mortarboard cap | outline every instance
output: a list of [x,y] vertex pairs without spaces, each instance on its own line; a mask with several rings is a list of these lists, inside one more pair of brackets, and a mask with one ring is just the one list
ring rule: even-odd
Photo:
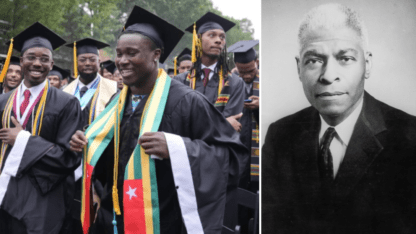
[[111,60],[107,60],[105,61],[104,61],[100,63],[100,67],[105,68],[107,68],[105,67],[109,65],[114,62]]
[[[9,65],[10,64],[11,65],[16,65],[20,66],[20,58],[16,56],[11,56],[10,61]],[[5,59],[4,59],[0,62],[4,64],[5,63]]]
[[116,66],[114,62],[110,64],[105,67],[107,71],[108,71],[113,74],[114,74],[115,70],[116,70]]
[[61,80],[69,76],[69,74],[68,70],[64,69],[61,68],[55,65],[54,65],[52,70],[49,72],[47,76],[51,76],[54,75],[59,77],[60,79]]
[[168,68],[167,70],[167,74],[173,73],[174,72],[174,68]]
[[178,55],[178,61],[179,63],[186,60],[191,60],[191,55],[192,51],[190,49],[186,48]]
[[[13,38],[14,40],[13,44],[14,44],[13,48],[23,54],[27,49],[37,47],[41,47],[46,48],[52,51],[63,45],[66,41],[48,28],[42,24],[37,22],[32,25],[24,30],[19,34]],[[10,41],[5,44],[10,45]]]
[[138,6],[134,6],[132,11],[129,16],[125,25],[123,32],[139,33],[148,37],[160,48],[164,50],[160,58],[160,62],[164,62],[179,41],[183,37],[184,32],[179,29],[175,26],[171,24],[159,17],[153,14]]
[[[196,30],[198,34],[202,34],[207,31],[210,30],[217,29],[221,29],[225,32],[226,32],[230,29],[235,26],[235,23],[224,18],[218,15],[211,12],[208,12],[194,23],[196,23]],[[194,24],[192,24],[192,25],[185,29],[187,31],[191,33],[193,33],[193,28]]]
[[258,44],[259,44],[259,40],[251,40],[247,41],[240,41],[232,45],[228,48],[228,52],[233,53],[234,53],[234,61],[240,63],[248,63],[256,59],[256,51],[252,48]]
[[104,68],[108,71],[112,73],[114,73],[116,66],[115,67],[115,62],[114,62],[111,60],[107,60],[105,61],[100,63],[100,67],[103,68]]
[[[77,56],[81,54],[92,53],[98,55],[98,50],[109,46],[109,45],[100,41],[90,38],[86,38],[76,41]],[[64,45],[71,48],[75,47],[74,46],[74,43],[70,43],[68,44]]]

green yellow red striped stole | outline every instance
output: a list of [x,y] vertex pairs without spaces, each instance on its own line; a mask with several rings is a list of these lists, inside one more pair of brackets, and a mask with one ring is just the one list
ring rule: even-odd
[[[139,145],[136,146],[125,169],[123,192],[124,226],[124,233],[137,233],[156,234],[160,233],[160,227],[159,206],[156,177],[155,165],[154,160],[149,157]],[[90,209],[91,195],[91,178],[94,168],[105,149],[114,137],[115,150],[114,154],[115,156],[113,198],[114,211],[118,214],[120,214],[117,191],[117,175],[120,135],[120,123],[123,115],[128,89],[125,85],[120,94],[110,102],[110,103],[88,128],[85,133],[88,140],[88,143],[84,150],[84,171],[82,197],[81,221],[83,226],[83,232],[87,234],[91,223],[91,213]],[[140,132],[139,137],[146,132],[154,132],[158,130],[164,111],[169,91],[171,80],[164,71],[163,69],[159,69],[159,73],[154,87],[146,103],[141,119]]]
[[[251,153],[251,163],[250,167],[251,167],[250,173],[252,182],[253,181],[259,181],[259,127],[254,117],[254,112],[251,117],[252,117],[252,132]],[[253,89],[252,95],[257,96],[259,96],[259,76],[257,73],[257,75],[253,81],[253,85],[252,89]]]
[[[47,96],[49,92],[49,80],[45,84],[42,95],[40,98],[38,107],[32,125],[32,136],[40,135],[43,119]],[[5,107],[2,117],[2,124],[3,128],[10,128],[11,117],[12,115],[14,103],[16,102],[16,96],[18,92],[19,87],[13,91],[8,100]],[[9,145],[2,142],[1,146],[0,157],[0,169],[1,169],[6,151]],[[37,105],[34,102],[33,105]]]

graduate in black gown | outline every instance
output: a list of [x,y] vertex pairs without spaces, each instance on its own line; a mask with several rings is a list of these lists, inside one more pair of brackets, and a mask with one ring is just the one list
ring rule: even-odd
[[[239,72],[239,76],[244,80],[245,86],[245,98],[243,116],[240,120],[242,127],[240,134],[240,139],[249,150],[251,151],[244,156],[248,159],[244,167],[244,170],[240,179],[239,186],[241,188],[257,193],[259,189],[259,111],[259,71],[256,64],[256,52],[253,47],[257,45],[260,42],[257,40],[251,40],[247,41],[240,41],[229,47],[228,51],[234,53],[234,61]],[[248,233],[248,228],[249,220],[254,217],[254,211],[239,205],[238,210],[239,223],[242,233]]]
[[[76,41],[77,58],[77,69],[79,76],[62,91],[75,96],[80,101],[82,113],[82,119],[78,128],[79,131],[86,128],[104,109],[109,100],[117,91],[117,83],[111,80],[102,77],[98,72],[100,67],[99,52],[98,50],[109,46],[109,45],[100,41],[90,38],[86,38]],[[73,204],[73,233],[76,234],[81,233],[81,223],[80,219],[81,215],[80,211],[81,205],[82,165],[75,170],[75,176],[76,186]],[[72,48],[74,47],[74,43],[70,43],[65,46]],[[97,184],[98,191],[102,191],[100,184]],[[113,67],[111,73],[115,67]]]
[[2,117],[0,136],[2,143],[1,154],[0,195],[0,233],[17,234],[70,233],[70,205],[72,200],[74,188],[74,170],[80,163],[82,159],[69,149],[69,140],[79,124],[81,113],[78,100],[74,97],[63,92],[51,86],[46,78],[53,65],[52,51],[65,43],[63,39],[41,24],[37,22],[22,32],[14,38],[14,48],[21,53],[21,61],[24,80],[14,91],[0,96],[0,113]]
[[[113,233],[113,221],[119,233],[136,233],[125,229],[125,219],[138,218],[139,214],[125,214],[123,204],[128,198],[123,190],[124,174],[132,153],[139,142],[147,154],[156,156],[155,163],[160,214],[160,234],[190,233],[221,233],[227,192],[237,188],[239,169],[238,155],[247,151],[240,141],[237,133],[218,110],[200,93],[174,80],[170,83],[168,95],[158,132],[146,132],[139,139],[140,121],[147,101],[157,79],[162,79],[166,74],[162,69],[158,69],[158,63],[164,61],[182,36],[183,32],[165,21],[139,7],[135,6],[117,43],[116,54],[116,64],[122,76],[125,87],[120,93],[127,92],[124,113],[121,120],[118,169],[117,180],[118,196],[122,215],[115,215],[115,210],[112,191],[115,162],[114,161],[114,137],[103,152],[94,169],[93,176],[104,184],[104,189],[97,217],[91,228],[93,233]],[[87,143],[83,133],[78,131],[71,139],[72,150],[79,151]],[[185,174],[186,170],[176,168],[177,162],[184,159],[184,166],[189,168],[187,179],[191,181],[189,185],[178,180],[178,176]],[[171,147],[176,144],[183,144],[184,154],[176,154]],[[195,195],[183,199],[184,191],[191,188]],[[183,206],[184,201],[196,200],[194,206]],[[130,200],[138,195],[129,191]]]
[[202,50],[202,54],[196,53],[198,60],[194,62],[192,70],[175,76],[174,78],[184,84],[187,85],[203,94],[227,119],[237,132],[241,130],[241,125],[237,120],[242,117],[244,94],[244,82],[236,75],[229,72],[226,61],[227,57],[226,46],[226,32],[236,24],[211,12],[208,12],[195,22],[196,27],[194,32],[194,23],[185,30],[192,33],[196,33],[201,44],[200,48],[191,48],[194,50]]
[[259,124],[259,71],[256,65],[256,51],[252,48],[260,42],[257,40],[251,40],[247,41],[240,41],[229,47],[228,51],[234,53],[234,60],[240,76],[244,81],[245,85],[244,92],[245,96],[243,116],[240,120],[242,127],[240,134],[240,139],[248,149],[251,149],[251,154],[246,155],[248,159],[242,176],[240,179],[240,187],[246,189],[256,192],[259,190]]

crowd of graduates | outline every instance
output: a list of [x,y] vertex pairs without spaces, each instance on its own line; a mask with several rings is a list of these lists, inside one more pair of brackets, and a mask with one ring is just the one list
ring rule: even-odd
[[[134,6],[118,39],[114,60],[100,61],[99,50],[108,47],[106,43],[90,38],[83,38],[68,44],[58,35],[37,21],[9,41],[9,48],[0,77],[2,84],[0,99],[1,128],[0,183],[0,233],[24,234],[49,233],[222,233],[224,228],[233,230],[240,225],[242,233],[259,228],[248,225],[249,220],[254,218],[254,211],[237,206],[237,188],[256,194],[259,189],[259,62],[255,47],[259,41],[241,41],[226,47],[226,34],[235,24],[209,11],[185,30],[193,35],[193,43],[174,58],[174,68],[166,71],[160,68],[185,33],[177,27],[140,7]],[[74,67],[73,71],[56,66],[53,61],[53,51],[64,44],[74,50]],[[231,71],[228,66],[228,53],[234,53],[235,68]],[[20,52],[20,57],[11,56],[13,50]]]

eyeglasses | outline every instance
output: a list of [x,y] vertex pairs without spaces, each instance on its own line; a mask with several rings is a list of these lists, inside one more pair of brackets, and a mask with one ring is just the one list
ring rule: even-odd
[[40,63],[45,64],[47,64],[52,60],[48,57],[39,57],[28,55],[30,56],[24,56],[23,58],[30,62],[35,62],[38,58],[40,62]]

